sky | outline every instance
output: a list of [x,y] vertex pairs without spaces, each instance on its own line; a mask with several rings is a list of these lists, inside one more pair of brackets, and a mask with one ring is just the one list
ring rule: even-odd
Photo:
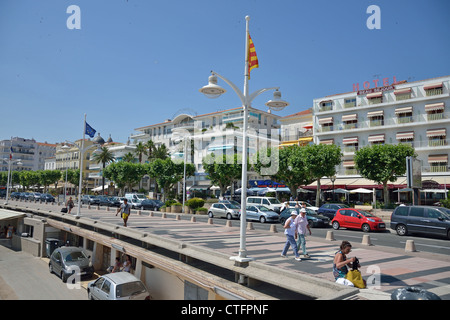
[[[85,113],[89,125],[106,140],[110,135],[115,142],[126,142],[136,128],[163,122],[181,113],[197,115],[238,107],[241,101],[229,86],[219,79],[219,83],[228,92],[217,99],[209,99],[199,92],[213,70],[232,81],[242,90],[244,82],[245,36],[245,16],[250,16],[250,32],[259,61],[259,68],[251,70],[250,92],[269,87],[280,87],[282,98],[291,104],[276,115],[285,116],[311,108],[314,99],[333,94],[353,91],[353,84],[385,78],[412,81],[450,75],[450,1],[446,0],[279,0],[275,1],[259,0],[159,0],[0,0],[0,140],[16,136],[51,143],[82,139]],[[266,111],[265,102],[272,99],[272,92],[264,92],[253,101],[252,107]],[[372,4],[378,6],[380,20],[374,20],[374,11],[366,12]],[[67,9],[72,5],[78,6],[80,19],[74,20],[74,11]],[[379,29],[368,29],[368,22],[379,22]],[[80,29],[67,28],[75,21],[79,21]]]

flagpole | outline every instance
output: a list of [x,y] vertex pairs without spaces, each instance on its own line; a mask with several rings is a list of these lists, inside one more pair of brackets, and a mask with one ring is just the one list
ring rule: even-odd
[[83,136],[80,151],[80,158],[81,156],[80,167],[79,186],[78,195],[78,199],[77,216],[80,216],[81,202],[82,184],[82,180],[83,174],[82,176],[83,166],[83,162],[84,154],[83,156],[84,148],[84,144],[86,128],[86,114],[84,114],[84,115]]
[[[10,154],[8,163],[8,167],[7,184],[6,201],[5,203],[7,206],[8,202],[9,195],[10,189],[10,178],[11,172],[12,154],[12,137],[11,135],[10,146]],[[11,179],[12,181],[12,176]]]

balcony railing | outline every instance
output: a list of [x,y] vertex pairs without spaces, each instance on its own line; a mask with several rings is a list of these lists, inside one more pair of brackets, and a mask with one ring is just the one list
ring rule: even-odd
[[426,94],[426,96],[432,96],[439,95],[443,93],[443,89],[441,88],[434,88],[436,89],[425,90]]

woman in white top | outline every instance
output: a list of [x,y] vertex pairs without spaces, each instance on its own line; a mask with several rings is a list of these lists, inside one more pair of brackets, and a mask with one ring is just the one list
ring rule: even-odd
[[131,260],[129,255],[127,255],[126,260],[123,264],[123,267],[122,271],[126,272],[130,272],[131,270]]
[[292,210],[291,213],[291,217],[288,218],[285,223],[284,227],[285,231],[284,232],[287,238],[284,248],[281,255],[282,257],[286,257],[286,254],[290,246],[292,246],[295,256],[295,260],[300,261],[302,261],[301,260],[299,256],[295,239],[296,226],[295,221],[297,214],[296,210]]

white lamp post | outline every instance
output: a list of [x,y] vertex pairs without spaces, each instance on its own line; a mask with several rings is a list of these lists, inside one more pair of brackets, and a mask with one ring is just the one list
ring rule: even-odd
[[244,86],[244,90],[243,92],[234,84],[229,80],[215,72],[211,70],[211,75],[206,86],[202,87],[199,91],[204,94],[209,98],[216,98],[226,92],[226,90],[217,84],[217,76],[224,81],[233,89],[240,99],[241,101],[244,113],[243,134],[242,176],[241,179],[241,186],[242,190],[241,195],[241,201],[240,246],[238,256],[230,257],[230,259],[240,262],[246,262],[252,260],[251,258],[247,257],[246,244],[246,207],[247,185],[247,151],[248,147],[247,138],[248,114],[248,108],[256,97],[262,93],[269,90],[275,90],[273,100],[268,101],[265,105],[277,112],[290,104],[281,99],[281,94],[278,87],[266,88],[258,90],[249,95],[248,87],[249,73],[248,69],[249,61],[248,53],[249,41],[249,23],[250,17],[246,15],[246,40]]
[[17,162],[18,166],[22,164],[21,159],[14,159],[16,160],[4,158],[3,161],[6,161],[4,162],[8,163],[8,168],[7,183],[6,202],[3,204],[7,205],[8,203],[9,196],[10,192],[10,184],[13,184],[9,182],[12,181],[12,177],[11,166],[14,162]]

